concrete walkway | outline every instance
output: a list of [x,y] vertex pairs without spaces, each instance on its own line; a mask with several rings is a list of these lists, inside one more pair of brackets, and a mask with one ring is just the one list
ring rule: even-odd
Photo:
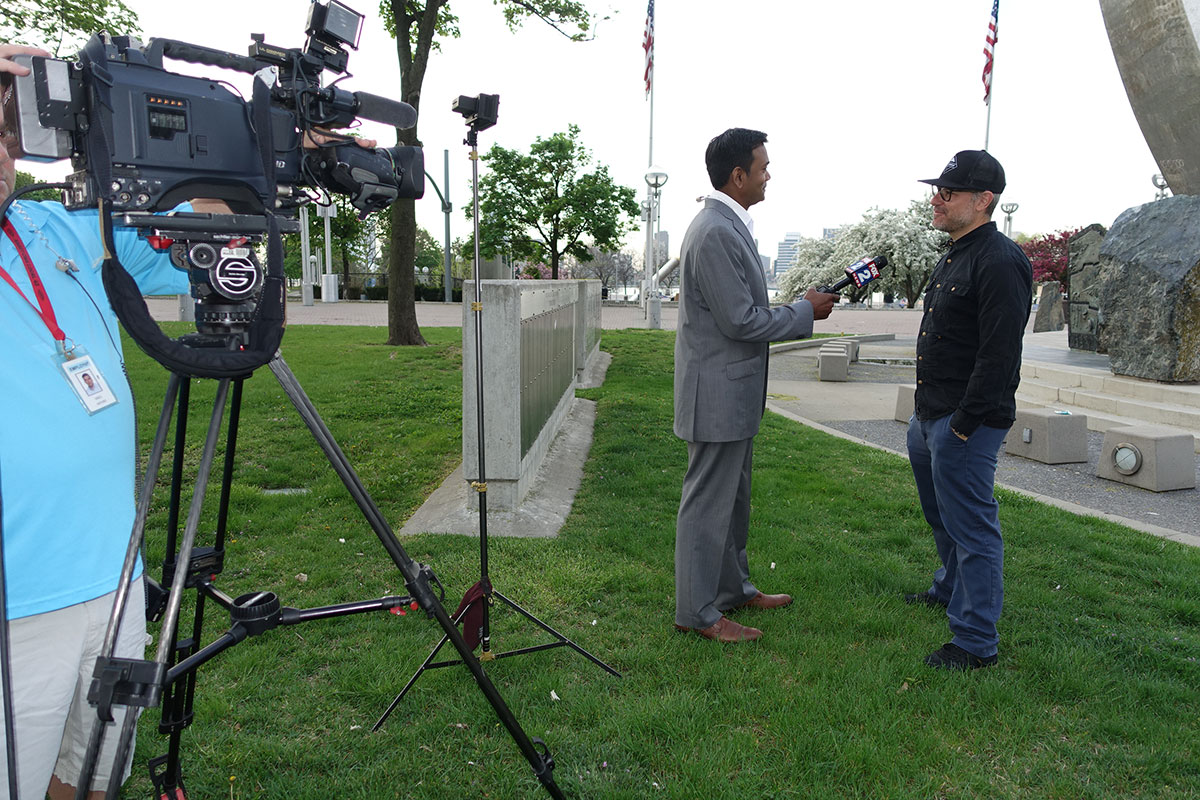
[[[860,361],[851,366],[849,382],[822,382],[817,379],[816,350],[795,350],[772,354],[768,410],[839,437],[907,457],[907,424],[895,419],[898,386],[915,384],[915,367],[902,363],[915,357],[915,336],[899,336],[893,341],[864,343],[860,348]],[[1085,463],[1051,465],[999,452],[996,484],[1074,513],[1105,518],[1161,537],[1200,547],[1200,491],[1193,489],[1157,493],[1095,476],[1104,434],[1089,431],[1089,460]],[[1069,350],[1065,331],[1046,333],[1026,333],[1023,349],[1025,362],[1107,369],[1107,356]],[[1200,486],[1200,457],[1195,465]]]

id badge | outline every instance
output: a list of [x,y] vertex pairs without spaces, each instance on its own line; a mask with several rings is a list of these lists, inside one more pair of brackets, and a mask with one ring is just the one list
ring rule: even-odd
[[60,360],[59,365],[68,383],[89,415],[116,404],[118,400],[104,377],[90,356],[77,347],[73,352],[74,357],[66,360]]

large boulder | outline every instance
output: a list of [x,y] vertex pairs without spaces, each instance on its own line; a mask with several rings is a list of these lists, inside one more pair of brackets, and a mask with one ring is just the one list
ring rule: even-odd
[[1112,373],[1168,382],[1200,382],[1200,196],[1177,196],[1129,209],[1118,217],[1100,247],[1102,276],[1099,297],[1099,343],[1109,354]]
[[1098,331],[1100,272],[1100,247],[1107,229],[1099,224],[1093,224],[1073,234],[1068,243],[1069,304],[1067,318],[1069,348],[1095,352],[1099,349]]

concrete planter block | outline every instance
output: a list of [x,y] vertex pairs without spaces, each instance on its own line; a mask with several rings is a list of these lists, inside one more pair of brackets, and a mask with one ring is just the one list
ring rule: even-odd
[[840,345],[823,345],[818,353],[818,365],[819,381],[848,381],[849,356],[845,347]]
[[897,394],[894,419],[900,422],[909,422],[915,411],[915,386],[901,385],[897,387]]
[[1045,407],[1017,410],[1016,419],[1005,440],[1005,450],[1009,454],[1049,464],[1088,462],[1087,417],[1081,414],[1061,414]]
[[1173,429],[1147,425],[1115,427],[1106,430],[1096,474],[1102,478],[1122,482],[1155,492],[1196,488],[1195,471],[1194,436]]
[[835,345],[844,347],[851,363],[857,362],[859,358],[859,342],[852,339],[843,339],[831,341],[822,346]]

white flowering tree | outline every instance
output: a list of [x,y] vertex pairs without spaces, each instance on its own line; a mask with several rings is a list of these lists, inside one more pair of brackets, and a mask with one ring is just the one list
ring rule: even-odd
[[828,239],[802,238],[795,244],[796,264],[780,277],[778,283],[780,298],[790,302],[802,297],[808,288],[829,282],[829,278],[837,271],[830,259],[834,246],[834,240]]
[[[888,264],[879,281],[870,285],[870,291],[902,295],[910,307],[914,305],[937,262],[949,243],[947,235],[932,228],[932,207],[926,200],[913,200],[906,210],[872,209],[856,224],[844,228],[836,239],[831,258],[838,270],[865,256],[886,256]],[[845,293],[852,301],[866,294],[866,287],[860,291]]]
[[871,208],[858,222],[842,228],[835,239],[801,239],[796,246],[797,264],[779,279],[780,296],[792,300],[802,296],[808,287],[832,284],[843,277],[845,268],[863,257],[886,256],[888,263],[879,280],[862,289],[847,287],[841,293],[853,302],[858,302],[870,292],[882,292],[904,296],[910,308],[914,306],[933,269],[949,244],[949,236],[932,228],[932,206],[925,200],[913,200],[905,210]]

